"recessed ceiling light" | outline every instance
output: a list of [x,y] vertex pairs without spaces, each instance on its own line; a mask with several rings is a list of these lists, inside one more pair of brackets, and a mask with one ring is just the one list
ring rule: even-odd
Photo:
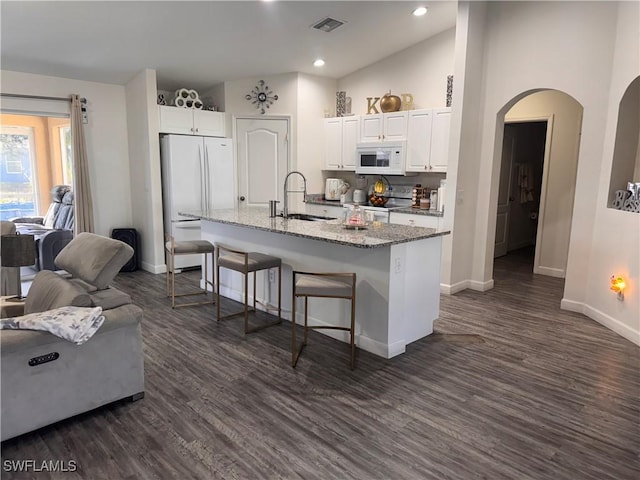
[[414,16],[422,16],[426,14],[427,12],[427,8],[425,7],[418,7],[412,12]]
[[313,64],[316,67],[321,67],[325,65],[325,61],[322,59],[318,59],[314,61]]

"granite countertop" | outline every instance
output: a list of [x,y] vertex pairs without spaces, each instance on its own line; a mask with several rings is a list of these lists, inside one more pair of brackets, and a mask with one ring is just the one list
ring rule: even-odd
[[[426,216],[443,217],[443,212],[432,210],[422,210],[418,208],[408,207],[393,207],[388,210],[392,213],[414,214]],[[339,201],[335,201],[325,200],[324,194],[309,194],[306,199],[306,203],[318,205],[342,207]]]
[[322,241],[361,248],[378,248],[440,236],[447,235],[451,231],[411,226],[407,226],[375,222],[366,229],[348,230],[342,225],[341,220],[313,221],[286,219],[280,217],[270,218],[267,207],[242,207],[237,209],[229,209],[213,210],[205,212],[178,212],[183,216],[215,222],[244,226],[250,228]]

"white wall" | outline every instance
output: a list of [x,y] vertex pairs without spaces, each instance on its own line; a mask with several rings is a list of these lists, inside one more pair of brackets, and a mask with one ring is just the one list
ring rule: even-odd
[[95,233],[109,237],[112,228],[127,227],[132,224],[127,123],[125,88],[121,86],[56,77],[30,74],[3,70],[0,74],[3,93],[64,97],[74,93],[87,98],[87,111],[89,123],[84,125],[89,159],[89,171],[93,200]]
[[561,277],[565,276],[575,189],[575,182],[578,159],[578,146],[582,117],[582,108],[574,99],[560,92],[551,90],[534,93],[522,99],[511,108],[505,116],[505,120],[510,121],[521,119],[552,117],[551,145],[546,173],[545,202],[540,206],[543,222],[538,224],[541,242],[537,245],[540,273]]
[[224,96],[225,112],[235,116],[249,115],[260,116],[259,110],[244,98],[258,83],[261,78],[279,98],[266,110],[265,117],[272,115],[289,115],[291,119],[291,169],[300,170],[307,177],[309,193],[323,191],[321,168],[323,168],[322,145],[322,134],[324,111],[335,104],[336,80],[305,74],[291,73],[282,75],[251,78],[225,82],[224,87]]
[[156,82],[156,71],[147,69],[142,71],[126,84],[127,118],[129,143],[132,207],[132,226],[137,229],[140,236],[140,246],[141,268],[154,273],[161,273],[165,270],[161,174],[158,137],[159,133]]
[[459,2],[456,30],[454,80],[446,196],[443,223],[444,228],[451,229],[451,235],[443,237],[443,250],[441,272],[441,291],[445,293],[454,293],[469,287],[480,290],[485,290],[493,286],[493,279],[477,281],[472,280],[470,275],[475,241],[473,234],[476,218],[476,209],[475,200],[479,187],[478,181],[480,165],[478,158],[479,141],[481,130],[482,85],[484,76],[484,49],[487,9],[485,2]]
[[324,186],[321,169],[324,169],[324,112],[331,109],[331,105],[335,106],[336,90],[336,80],[303,74],[299,74],[298,81],[297,138],[297,168],[306,176],[308,192],[313,193],[324,192]]
[[[615,40],[611,80],[607,108],[602,114],[603,120],[604,146],[599,167],[600,175],[595,174],[598,181],[595,192],[590,192],[595,198],[595,209],[590,215],[595,226],[592,238],[590,259],[586,265],[587,273],[583,278],[578,277],[580,271],[568,278],[563,301],[563,308],[580,311],[608,326],[636,343],[640,343],[640,214],[607,208],[609,183],[615,140],[619,103],[628,86],[640,73],[640,5],[636,2],[621,2],[618,12],[616,29],[610,34]],[[608,288],[610,275],[623,275],[627,282],[624,302],[620,302]],[[575,262],[584,263],[584,259],[575,258]]]
[[[352,98],[352,114],[367,114],[367,97],[381,97],[390,90],[393,94],[410,93],[414,95],[414,108],[433,108],[446,106],[446,98],[447,76],[454,74],[455,27],[448,30],[338,80],[338,88]],[[332,115],[335,114],[335,100],[331,109]]]
[[278,98],[266,111],[265,115],[295,115],[297,108],[298,95],[297,94],[297,79],[298,75],[295,73],[288,73],[282,75],[240,79],[232,81],[228,81],[224,83],[224,96],[225,112],[235,115],[252,115],[261,116],[260,111],[249,101],[245,99],[245,95],[249,94],[258,84],[259,80],[263,80]]
[[[563,306],[581,308],[593,318],[598,316],[588,309],[596,308],[609,323],[626,336],[638,335],[638,293],[621,307],[608,289],[608,277],[616,266],[627,269],[637,280],[638,262],[638,217],[616,215],[622,213],[606,209],[606,198],[602,185],[608,186],[612,146],[605,149],[605,132],[607,132],[607,146],[613,142],[612,110],[617,109],[617,101],[612,103],[610,88],[612,82],[620,96],[638,70],[638,22],[637,5],[605,2],[491,2],[487,4],[487,23],[484,32],[484,65],[479,130],[462,132],[461,141],[466,147],[460,153],[458,173],[479,167],[477,197],[464,199],[474,204],[476,215],[475,222],[457,223],[456,235],[471,238],[475,244],[470,272],[466,264],[452,265],[453,282],[487,285],[491,282],[499,165],[504,113],[526,94],[542,89],[556,89],[571,95],[583,106],[584,110],[578,167]],[[451,251],[455,261],[466,255],[462,242]],[[613,233],[616,239],[624,238],[618,247],[605,238]],[[626,10],[617,26],[618,7]],[[460,13],[469,8],[461,1]]]

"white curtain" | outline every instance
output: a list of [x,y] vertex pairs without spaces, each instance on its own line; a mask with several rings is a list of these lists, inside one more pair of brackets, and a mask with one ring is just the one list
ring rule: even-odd
[[82,118],[82,105],[80,97],[74,93],[70,98],[71,100],[71,133],[73,152],[73,158],[74,172],[73,177],[74,189],[75,219],[74,223],[75,227],[75,234],[83,232],[94,232],[93,209],[89,175],[89,171],[87,151]]

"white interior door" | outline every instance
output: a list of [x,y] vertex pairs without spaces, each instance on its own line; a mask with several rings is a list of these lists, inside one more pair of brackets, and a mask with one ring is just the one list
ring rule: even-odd
[[515,150],[515,143],[516,139],[513,128],[511,128],[505,123],[501,167],[497,210],[495,243],[494,258],[502,256],[507,254],[508,244],[509,220],[509,214],[511,179],[513,161],[513,157]]
[[280,117],[270,118],[255,118],[237,117],[236,122],[237,156],[238,162],[238,206],[263,206],[268,204],[269,200],[282,200],[282,192],[289,165],[289,119]]

